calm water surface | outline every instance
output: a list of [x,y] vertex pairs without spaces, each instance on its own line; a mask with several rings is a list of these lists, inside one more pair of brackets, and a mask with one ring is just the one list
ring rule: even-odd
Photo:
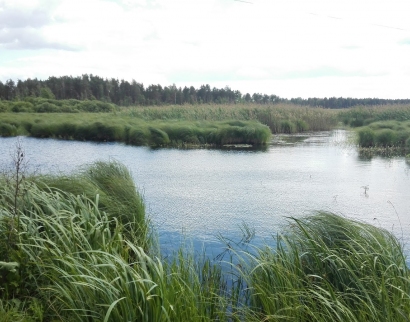
[[[320,210],[330,211],[372,223],[392,231],[409,246],[410,242],[410,166],[403,157],[386,158],[376,157],[369,159],[361,158],[354,147],[346,143],[347,132],[339,130],[303,137],[292,138],[276,137],[266,151],[242,150],[210,150],[152,149],[144,147],[134,147],[116,143],[98,143],[21,138],[29,161],[30,169],[45,173],[71,172],[83,165],[98,160],[119,160],[131,170],[137,187],[144,197],[148,213],[156,227],[164,251],[173,250],[186,235],[197,249],[203,245],[210,254],[216,255],[222,249],[216,237],[219,233],[235,240],[241,239],[240,226],[242,222],[255,229],[257,242],[268,240],[279,231],[289,216],[298,217]],[[0,168],[10,167],[11,159],[10,155],[16,142],[16,138],[0,138]],[[369,187],[366,194],[364,187]]]

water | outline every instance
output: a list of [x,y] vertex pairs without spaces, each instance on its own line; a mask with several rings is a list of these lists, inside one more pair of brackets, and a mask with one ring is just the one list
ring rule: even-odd
[[[269,241],[286,223],[286,217],[298,217],[320,210],[330,211],[362,220],[387,229],[410,246],[410,166],[403,157],[384,158],[376,157],[369,159],[360,157],[355,148],[347,143],[347,131],[338,130],[308,136],[290,137],[276,137],[268,148],[263,151],[258,150],[158,149],[128,146],[117,143],[101,143],[62,141],[47,139],[21,138],[31,170],[43,173],[69,173],[81,166],[97,160],[118,160],[130,169],[137,185],[144,198],[148,213],[158,232],[163,252],[171,252],[186,236],[198,252],[204,247],[207,253],[213,257],[224,251],[216,236],[220,234],[233,240],[240,240],[242,222],[255,230],[255,242]],[[0,167],[5,168],[11,165],[11,154],[17,138],[0,138]]]

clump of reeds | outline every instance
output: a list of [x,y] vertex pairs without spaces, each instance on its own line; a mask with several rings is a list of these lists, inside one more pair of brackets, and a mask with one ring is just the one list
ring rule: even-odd
[[[177,320],[204,321],[225,320],[228,313],[223,295],[224,285],[220,269],[208,260],[200,265],[188,253],[180,254],[173,263],[158,259],[147,234],[143,235],[141,231],[144,223],[136,221],[144,218],[142,202],[136,192],[129,174],[124,167],[116,163],[97,163],[81,171],[78,175],[58,177],[30,177],[17,193],[18,203],[16,209],[13,201],[16,194],[15,186],[9,183],[8,178],[3,178],[0,197],[0,301],[4,309],[4,316],[15,317],[27,317],[35,307],[37,319],[69,321],[171,321]],[[23,304],[17,308],[11,304],[19,301]],[[12,245],[9,237],[13,234]]]
[[364,106],[360,106],[343,110],[339,113],[339,117],[345,125],[349,125],[353,127],[357,127],[361,126],[368,125],[374,122],[385,121],[391,121],[393,120],[402,122],[410,120],[410,104],[396,104],[394,105]]
[[357,130],[358,136],[358,143],[360,147],[366,148],[370,147],[385,148],[393,148],[393,147],[406,150],[406,149],[410,148],[409,141],[410,143],[410,121],[403,122],[395,121],[380,121],[372,123],[367,126],[361,127]]
[[226,144],[236,143],[240,144],[265,145],[269,142],[271,135],[269,128],[257,121],[191,121],[169,120],[165,121],[136,119],[128,116],[117,116],[109,114],[71,114],[67,115],[61,114],[44,114],[41,118],[37,118],[35,114],[19,114],[13,115],[7,114],[0,114],[0,134],[6,136],[24,134],[40,138],[52,138],[93,141],[115,141],[135,145],[164,146],[199,145],[220,146]]
[[360,222],[348,219],[329,213],[321,213],[299,219],[293,219],[288,231],[278,237],[276,249],[266,248],[259,251],[258,255],[253,257],[249,269],[245,275],[249,286],[251,314],[247,319],[262,320],[330,321],[406,321],[410,315],[410,277],[402,246],[392,234],[385,230]]
[[309,131],[318,131],[329,130],[333,128],[337,125],[337,112],[328,109],[318,108],[310,108],[289,104],[262,105],[256,104],[244,104],[206,105],[201,105],[168,106],[164,107],[135,107],[122,109],[120,113],[140,119],[149,120],[168,120],[191,121],[204,121],[237,120],[242,121],[253,120],[258,121],[268,126],[273,133],[292,133]]

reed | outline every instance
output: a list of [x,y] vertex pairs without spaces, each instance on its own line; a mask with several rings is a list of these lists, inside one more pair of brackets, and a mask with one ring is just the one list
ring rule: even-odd
[[388,105],[370,106],[366,107],[364,106],[360,106],[349,109],[342,110],[339,114],[339,118],[343,121],[344,124],[349,125],[353,127],[368,125],[371,123],[381,121],[389,121],[393,120],[402,122],[410,120],[410,104],[395,104],[393,105]]
[[321,213],[299,219],[293,218],[289,230],[278,237],[276,249],[266,248],[259,251],[258,255],[251,258],[246,277],[251,295],[251,314],[247,320],[253,320],[338,321],[407,321],[410,313],[410,284],[409,273],[401,245],[391,233],[371,225],[348,219],[328,213]]
[[235,143],[257,145],[265,145],[269,142],[271,135],[269,128],[256,121],[189,121],[169,120],[165,121],[155,120],[143,120],[121,115],[84,113],[80,114],[43,114],[41,118],[36,114],[16,114],[2,113],[0,117],[0,132],[3,127],[4,137],[13,134],[25,134],[40,138],[52,138],[97,141],[114,141],[137,145],[161,146],[202,145],[218,146]]
[[405,143],[410,139],[410,121],[381,121],[372,123],[367,126],[361,127],[357,129],[358,137],[358,143],[360,147],[379,147],[390,148],[395,147],[401,149],[408,150],[409,146]]
[[[231,105],[189,105],[177,106],[155,107],[134,107],[121,109],[119,113],[140,119],[149,120],[175,120],[196,121],[209,120],[207,121],[234,120],[242,120],[240,121],[252,120],[257,121],[268,126],[273,133],[304,132],[309,130],[314,131],[330,130],[337,125],[337,112],[332,110],[320,108],[309,108],[291,104],[260,105],[258,104],[235,104]],[[281,126],[282,122],[286,122],[291,125],[286,127]]]
[[[408,321],[410,314],[410,277],[401,243],[390,232],[365,223],[324,212],[301,218],[290,218],[288,226],[273,242],[274,247],[267,245],[249,250],[237,249],[230,244],[227,250],[230,255],[227,262],[215,261],[194,253],[192,249],[182,247],[170,257],[163,258],[149,234],[141,199],[126,168],[115,162],[103,163],[98,162],[71,176],[57,176],[25,177],[18,187],[5,176],[0,179],[0,321],[19,319],[27,321],[295,321]],[[248,243],[253,234],[245,225],[243,243]]]

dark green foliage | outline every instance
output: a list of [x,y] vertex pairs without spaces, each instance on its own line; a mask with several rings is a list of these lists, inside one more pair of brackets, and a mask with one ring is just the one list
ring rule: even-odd
[[17,130],[16,126],[15,126],[11,124],[5,123],[1,123],[0,121],[0,136],[4,137],[15,136],[17,135]]
[[150,133],[149,131],[143,128],[134,128],[136,127],[129,128],[128,126],[128,132],[127,143],[133,145],[148,145]]
[[268,320],[276,315],[280,320],[315,321],[406,321],[410,311],[410,298],[408,291],[410,286],[409,273],[402,247],[396,238],[389,232],[371,225],[348,219],[329,213],[321,213],[299,219],[293,218],[288,231],[279,237],[277,249],[268,249],[261,250],[253,263],[248,286],[251,290],[251,305],[261,314],[251,314],[255,319]]
[[296,120],[295,124],[296,126],[296,132],[300,133],[303,132],[308,131],[309,129],[309,125],[303,120]]
[[[370,106],[392,104],[409,104],[409,99],[348,98],[338,97],[313,98],[303,99],[299,97],[288,99],[272,94],[248,93],[244,94],[227,86],[223,88],[212,87],[208,84],[201,85],[198,89],[192,86],[178,87],[173,84],[169,86],[162,86],[158,84],[152,84],[146,87],[141,83],[134,81],[130,82],[113,78],[105,79],[95,75],[84,74],[76,77],[70,76],[55,77],[51,76],[47,80],[29,79],[16,82],[10,79],[4,84],[0,81],[0,100],[26,99],[28,97],[38,97],[62,100],[68,99],[83,100],[97,100],[114,103],[120,106],[151,105],[218,104],[246,104],[251,103],[259,105],[290,104],[315,108],[319,107],[329,109],[339,109],[357,106]],[[88,112],[94,109],[91,104],[87,108]]]
[[8,109],[8,104],[3,102],[0,100],[0,113],[6,112]]
[[296,126],[291,122],[286,120],[281,122],[281,133],[291,134],[296,132]]
[[29,103],[31,102],[17,101],[19,102],[15,102],[11,103],[11,111],[15,113],[28,112],[30,112],[33,108],[33,104]]
[[364,127],[358,131],[359,145],[363,147],[371,147],[375,145],[375,134],[373,130],[367,127]]
[[50,123],[38,122],[40,123],[33,123],[30,129],[30,133],[33,137],[42,138],[46,138],[53,137],[56,128],[54,124]]
[[150,127],[149,130],[150,134],[149,141],[150,145],[155,146],[165,146],[169,144],[170,142],[170,140],[167,133],[160,129],[152,127]]
[[59,109],[58,106],[57,106],[53,104],[48,102],[44,102],[44,103],[39,104],[34,107],[34,112],[41,113],[45,113],[58,112]]
[[397,142],[397,137],[396,132],[390,129],[384,129],[377,132],[376,133],[375,140],[377,145],[385,147],[391,146],[395,146]]

